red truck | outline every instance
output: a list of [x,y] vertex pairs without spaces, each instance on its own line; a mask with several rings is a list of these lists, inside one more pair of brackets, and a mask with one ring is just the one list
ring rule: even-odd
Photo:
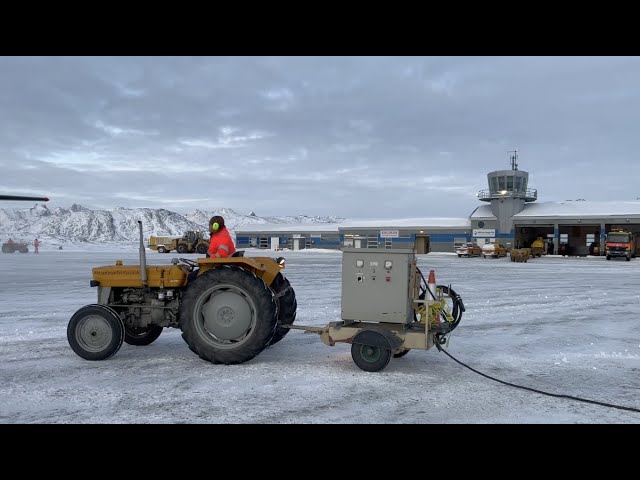
[[606,259],[609,260],[613,257],[625,257],[627,261],[636,257],[636,238],[634,233],[620,229],[613,229],[606,235],[605,248]]

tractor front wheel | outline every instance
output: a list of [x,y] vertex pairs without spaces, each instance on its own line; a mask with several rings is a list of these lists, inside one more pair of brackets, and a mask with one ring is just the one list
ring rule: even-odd
[[67,337],[69,345],[77,355],[87,360],[104,360],[112,356],[121,348],[125,334],[124,324],[118,314],[111,308],[103,305],[93,304],[80,308],[70,319],[67,330]]

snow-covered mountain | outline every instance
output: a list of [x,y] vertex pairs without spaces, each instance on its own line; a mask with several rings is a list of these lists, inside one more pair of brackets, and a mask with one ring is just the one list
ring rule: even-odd
[[50,210],[44,204],[36,204],[33,208],[11,209],[0,209],[0,238],[3,242],[10,238],[32,242],[36,237],[42,240],[51,240],[57,243],[98,242],[134,242],[138,240],[138,220],[142,221],[145,240],[152,235],[170,236],[181,235],[188,230],[207,230],[209,218],[214,215],[224,216],[228,230],[233,234],[236,229],[244,225],[254,224],[291,223],[299,224],[330,223],[340,222],[344,218],[331,216],[325,217],[310,217],[305,215],[276,217],[259,217],[252,212],[248,215],[241,214],[228,207],[210,211],[199,210],[183,215],[164,209],[136,208],[132,209],[117,207],[113,210],[92,210],[76,204],[67,209],[60,207]]

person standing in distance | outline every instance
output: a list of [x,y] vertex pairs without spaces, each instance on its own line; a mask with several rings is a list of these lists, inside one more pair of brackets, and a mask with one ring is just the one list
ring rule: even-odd
[[211,235],[209,248],[207,253],[209,257],[218,258],[224,258],[229,257],[235,253],[236,249],[233,240],[225,226],[224,218],[220,216],[212,216],[209,222],[209,230]]

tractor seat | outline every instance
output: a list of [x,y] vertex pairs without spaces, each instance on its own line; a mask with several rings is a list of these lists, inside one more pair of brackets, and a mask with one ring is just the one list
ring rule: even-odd
[[244,257],[244,251],[236,251],[230,256],[233,257]]

